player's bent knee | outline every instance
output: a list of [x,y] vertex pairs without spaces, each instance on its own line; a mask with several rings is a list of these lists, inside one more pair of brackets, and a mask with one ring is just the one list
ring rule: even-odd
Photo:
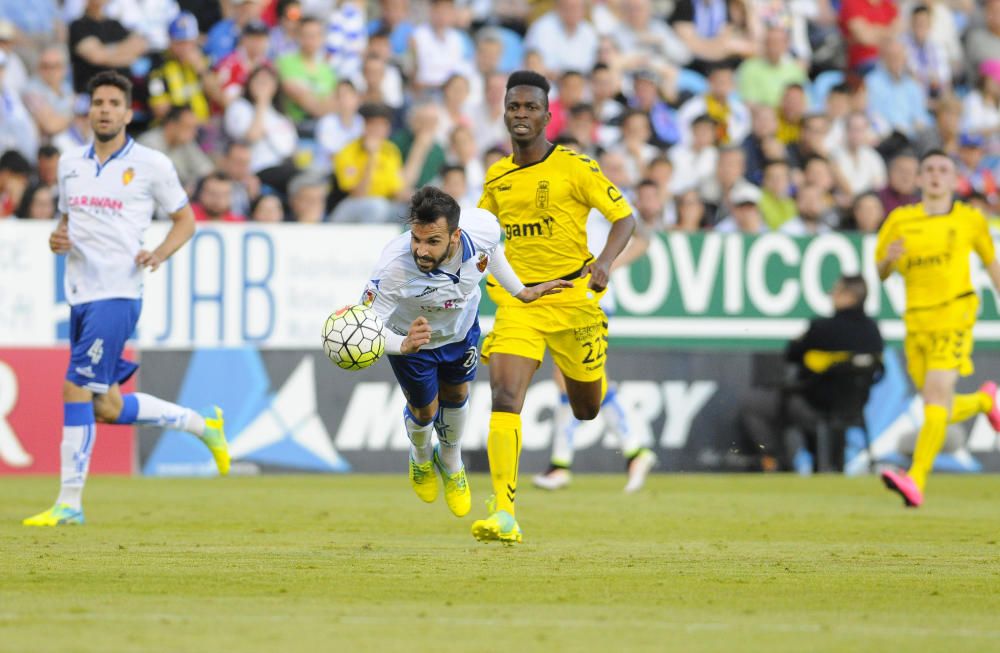
[[117,401],[108,395],[100,395],[94,399],[94,413],[96,421],[104,423],[115,423],[120,415],[123,405],[120,400]]
[[520,413],[522,406],[523,400],[514,389],[502,386],[497,386],[492,389],[492,408],[493,412],[497,412]]

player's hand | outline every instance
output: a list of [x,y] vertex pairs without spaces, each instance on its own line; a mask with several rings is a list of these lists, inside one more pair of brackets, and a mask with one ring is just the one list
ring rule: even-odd
[[595,261],[589,265],[589,269],[584,273],[589,273],[590,277],[588,284],[588,288],[597,292],[604,291],[608,286],[610,274],[610,265],[595,259]]
[[525,288],[515,297],[525,303],[530,303],[544,296],[558,294],[565,288],[569,288],[573,287],[573,282],[561,279],[557,279]]
[[891,264],[895,264],[906,252],[903,238],[898,238],[889,245],[886,252],[886,260]]
[[401,353],[406,354],[416,353],[423,346],[429,343],[431,339],[431,328],[426,318],[422,316],[415,319],[411,325],[408,334],[404,339],[400,347]]
[[65,221],[60,221],[59,225],[50,235],[49,242],[50,250],[56,254],[65,254],[69,252],[71,248],[71,243],[68,234],[68,226]]
[[145,250],[141,250],[135,260],[137,265],[142,268],[149,268],[150,272],[155,272],[163,262],[163,259],[155,252],[150,252]]

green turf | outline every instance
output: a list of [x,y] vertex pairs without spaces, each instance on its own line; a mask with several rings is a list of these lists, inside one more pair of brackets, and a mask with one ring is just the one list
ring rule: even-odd
[[57,488],[55,478],[0,478],[0,650],[5,651],[466,651],[870,651],[1000,651],[1000,477],[934,477],[929,502],[918,511],[907,510],[874,479],[657,475],[641,495],[622,495],[623,477],[577,477],[572,489],[551,495],[522,486],[518,503],[525,544],[511,548],[475,543],[468,532],[472,519],[480,517],[487,479],[473,477],[474,511],[459,521],[442,504],[422,505],[403,476],[237,478],[205,480],[92,479],[87,490],[87,526],[34,530],[19,525],[20,519],[47,506]]

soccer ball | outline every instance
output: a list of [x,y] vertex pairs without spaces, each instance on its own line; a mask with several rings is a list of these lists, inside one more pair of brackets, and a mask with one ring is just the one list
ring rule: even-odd
[[342,369],[355,370],[366,368],[374,364],[383,355],[385,348],[385,338],[382,321],[372,308],[361,305],[347,305],[332,313],[326,320],[322,333],[324,350],[329,359]]

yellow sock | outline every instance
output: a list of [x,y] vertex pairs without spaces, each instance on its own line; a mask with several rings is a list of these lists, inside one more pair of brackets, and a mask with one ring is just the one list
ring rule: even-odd
[[498,510],[503,510],[514,516],[514,504],[516,496],[519,457],[522,444],[520,414],[501,412],[491,412],[487,446],[493,487]]
[[987,394],[982,391],[973,393],[955,396],[952,405],[949,423],[958,423],[966,420],[980,413],[988,412],[992,407],[992,398]]
[[926,483],[927,477],[933,467],[934,461],[945,441],[948,421],[948,410],[941,405],[927,404],[924,409],[924,424],[918,436],[911,466],[908,473],[922,492]]

